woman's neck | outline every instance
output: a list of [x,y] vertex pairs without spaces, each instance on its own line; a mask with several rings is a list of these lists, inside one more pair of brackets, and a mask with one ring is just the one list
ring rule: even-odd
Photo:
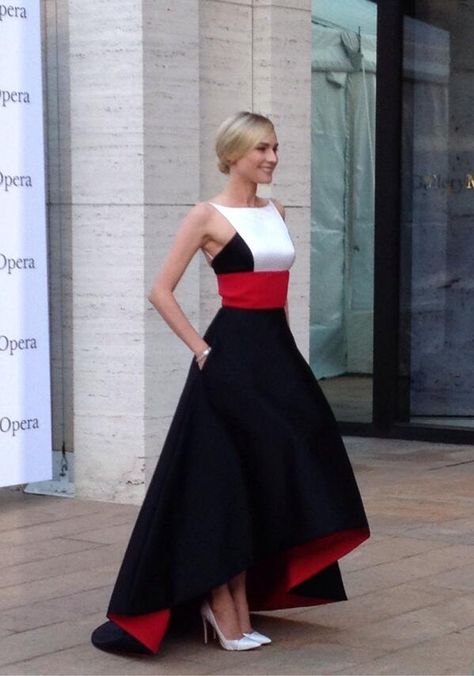
[[256,193],[257,189],[257,184],[249,181],[243,181],[234,177],[231,177],[223,190],[220,194],[220,198],[224,201],[234,204],[238,204],[244,206],[258,206]]

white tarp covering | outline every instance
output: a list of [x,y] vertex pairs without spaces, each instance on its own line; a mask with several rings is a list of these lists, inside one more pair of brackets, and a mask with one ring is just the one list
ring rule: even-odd
[[[360,34],[360,50],[358,34],[325,24],[313,16],[312,99],[312,114],[311,313],[310,360],[317,377],[327,377],[345,373],[372,373],[373,313],[374,163],[376,67],[376,39],[374,35]],[[373,6],[373,19],[377,8]]]

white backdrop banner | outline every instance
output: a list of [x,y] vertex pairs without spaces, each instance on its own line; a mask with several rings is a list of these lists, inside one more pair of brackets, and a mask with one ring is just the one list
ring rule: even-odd
[[0,486],[4,486],[52,479],[52,464],[50,373],[47,266],[41,53],[40,0],[24,0],[13,4],[0,2]]

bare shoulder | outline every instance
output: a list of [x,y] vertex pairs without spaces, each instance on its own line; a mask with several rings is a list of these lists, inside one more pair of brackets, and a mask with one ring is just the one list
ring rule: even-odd
[[273,198],[270,198],[275,205],[283,219],[285,218],[285,208],[283,204],[278,200],[277,199],[272,197]]
[[211,205],[207,202],[203,201],[202,202],[198,202],[187,212],[186,218],[197,224],[204,224],[215,211]]
[[203,234],[209,221],[213,214],[213,207],[205,202],[198,202],[189,209],[183,218],[181,222],[180,230],[186,232],[193,231],[197,233]]

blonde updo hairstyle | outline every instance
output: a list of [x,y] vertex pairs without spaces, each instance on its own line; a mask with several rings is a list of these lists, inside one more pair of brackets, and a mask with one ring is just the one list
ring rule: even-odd
[[259,114],[246,111],[239,111],[222,122],[216,133],[215,148],[218,159],[218,167],[221,172],[225,174],[229,174],[231,163],[239,159],[247,152],[260,143],[263,138],[274,131],[274,126],[269,118]]

